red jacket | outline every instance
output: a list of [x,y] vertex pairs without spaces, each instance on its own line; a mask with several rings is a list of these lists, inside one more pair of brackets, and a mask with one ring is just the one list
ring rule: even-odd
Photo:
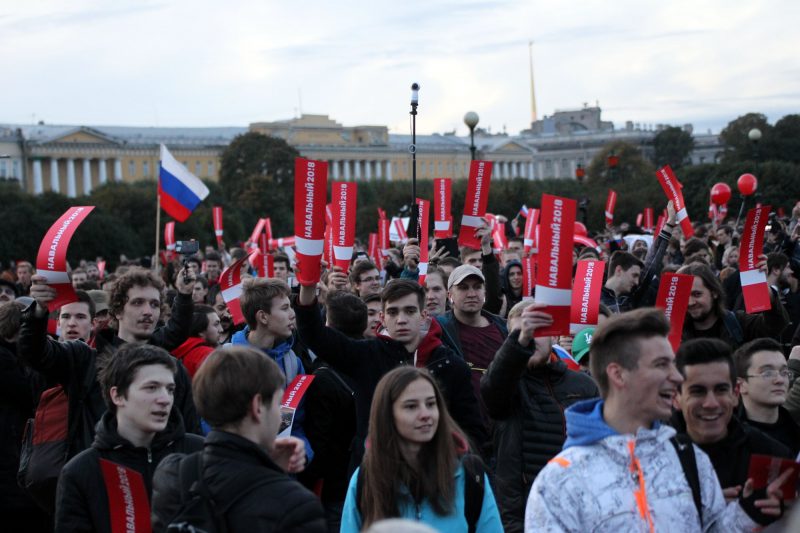
[[204,339],[200,337],[189,337],[184,343],[172,351],[172,354],[181,361],[186,368],[192,379],[199,367],[205,359],[215,348],[205,343]]

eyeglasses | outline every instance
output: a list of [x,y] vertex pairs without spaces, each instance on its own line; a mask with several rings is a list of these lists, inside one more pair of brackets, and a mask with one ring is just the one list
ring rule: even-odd
[[779,375],[784,378],[790,377],[791,373],[789,369],[783,369],[779,370],[769,369],[770,370],[765,370],[758,374],[751,375],[747,375],[748,378],[753,378],[774,379]]

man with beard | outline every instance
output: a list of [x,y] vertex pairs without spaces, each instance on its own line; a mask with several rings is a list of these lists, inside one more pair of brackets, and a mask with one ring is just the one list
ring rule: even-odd
[[[777,337],[789,322],[788,316],[776,293],[770,289],[771,310],[755,314],[748,314],[743,311],[731,311],[726,309],[724,301],[724,291],[721,284],[708,265],[700,263],[693,263],[679,268],[678,273],[694,276],[682,337],[683,341],[704,337],[712,337],[721,339],[735,348],[746,342],[761,337]],[[761,255],[757,267],[765,272],[767,264],[767,256]]]
[[232,337],[239,329],[234,325],[232,316],[222,295],[222,293],[218,284],[210,288],[209,295],[209,300],[214,301],[212,306],[219,317],[222,330],[219,340],[220,345],[231,342]]

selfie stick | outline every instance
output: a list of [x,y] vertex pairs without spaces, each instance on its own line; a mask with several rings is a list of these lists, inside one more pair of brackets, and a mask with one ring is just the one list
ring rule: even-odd
[[407,234],[411,236],[416,236],[418,243],[420,239],[418,223],[417,225],[418,209],[416,203],[416,119],[419,95],[419,84],[413,83],[411,87],[412,92],[411,101],[411,123],[412,143],[409,147],[409,151],[412,156],[412,199]]

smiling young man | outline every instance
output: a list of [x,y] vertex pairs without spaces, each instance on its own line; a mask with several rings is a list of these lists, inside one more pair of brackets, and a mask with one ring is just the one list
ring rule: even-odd
[[[333,329],[323,325],[317,304],[315,286],[301,286],[296,306],[298,330],[302,339],[315,354],[327,362],[336,370],[351,377],[356,387],[357,442],[360,447],[366,437],[370,407],[375,387],[382,376],[397,366],[408,364],[427,368],[441,384],[452,416],[470,438],[480,445],[487,439],[480,419],[476,398],[469,383],[469,371],[465,363],[443,344],[440,338],[441,329],[436,321],[429,320],[424,307],[424,289],[415,281],[401,279],[390,281],[381,293],[382,310],[381,321],[383,327],[375,339],[355,340]],[[359,463],[363,449],[354,450],[355,463]]]
[[69,461],[62,470],[57,489],[55,531],[93,531],[98,533],[125,531],[126,524],[150,524],[149,498],[152,491],[152,476],[158,463],[169,454],[179,452],[193,452],[202,448],[202,437],[186,434],[179,414],[171,409],[174,401],[176,361],[162,348],[141,344],[128,344],[112,355],[108,355],[98,362],[99,368],[98,377],[108,409],[98,426],[93,445]]
[[349,280],[356,295],[362,298],[374,294],[380,294],[381,290],[381,284],[380,273],[377,267],[372,262],[358,262],[352,266],[349,276]]
[[564,448],[538,475],[531,490],[526,511],[525,531],[640,531],[755,531],[760,526],[746,509],[760,517],[765,514],[781,515],[780,486],[790,474],[783,475],[769,486],[767,499],[755,500],[752,485],[743,488],[744,506],[737,502],[727,505],[708,456],[693,447],[699,487],[699,503],[695,499],[678,451],[688,445],[672,443],[675,429],[660,423],[670,417],[673,401],[684,379],[675,367],[675,358],[667,336],[671,326],[661,310],[645,308],[614,316],[596,329],[591,348],[592,376],[597,380],[602,398],[576,403],[566,411],[567,437]]

